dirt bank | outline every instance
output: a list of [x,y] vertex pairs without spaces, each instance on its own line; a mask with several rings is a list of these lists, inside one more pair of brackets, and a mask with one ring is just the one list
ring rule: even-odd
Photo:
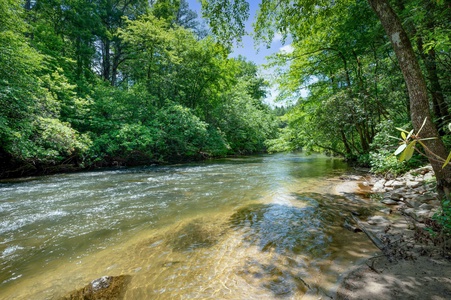
[[[443,243],[429,235],[426,229],[433,225],[430,218],[439,208],[439,201],[434,197],[430,170],[422,168],[411,172],[402,177],[391,180],[366,176],[358,178],[343,178],[343,182],[336,186],[335,192],[344,195],[351,192],[363,195],[370,193],[373,200],[381,204],[379,212],[373,216],[367,217],[360,220],[363,227],[377,238],[383,245],[380,255],[369,259],[363,264],[356,266],[342,278],[334,299],[430,299],[434,300],[445,299],[451,299],[451,264],[449,248],[444,247]],[[355,234],[365,234],[361,232]]]

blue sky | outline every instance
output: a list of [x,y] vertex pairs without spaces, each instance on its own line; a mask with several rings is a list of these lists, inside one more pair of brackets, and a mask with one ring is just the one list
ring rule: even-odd
[[[266,57],[279,51],[283,47],[290,47],[281,43],[281,36],[276,36],[273,41],[269,49],[264,45],[255,45],[252,36],[247,35],[243,37],[243,41],[241,46],[235,45],[232,55],[234,57],[241,55],[245,57],[249,60],[259,65],[266,63]],[[253,32],[252,24],[259,5],[261,1],[259,0],[250,1],[250,13],[251,15],[246,25],[246,29],[249,33]],[[188,0],[191,9],[197,12],[200,18],[201,16],[201,7],[200,0]]]
[[[250,6],[250,17],[246,24],[246,29],[250,34],[243,37],[241,45],[235,45],[234,50],[231,56],[234,57],[241,55],[260,66],[260,72],[265,78],[271,82],[275,78],[272,78],[273,71],[270,69],[263,69],[262,65],[267,63],[266,57],[280,51],[291,51],[291,46],[289,43],[283,44],[282,43],[280,34],[275,36],[269,48],[264,45],[256,45],[251,35],[253,31],[252,25],[261,0],[249,0]],[[278,94],[277,85],[273,84],[272,85],[266,100],[267,103],[274,105],[274,100]],[[197,12],[199,17],[201,18],[201,7],[200,0],[187,0],[191,9]]]

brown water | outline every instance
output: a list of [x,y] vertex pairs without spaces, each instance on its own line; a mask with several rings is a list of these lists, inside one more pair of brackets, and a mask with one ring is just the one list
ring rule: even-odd
[[0,182],[0,299],[57,299],[97,278],[106,275],[132,275],[125,295],[126,299],[314,299],[331,297],[341,275],[359,260],[373,254],[376,250],[362,234],[352,233],[340,227],[352,204],[331,193],[336,176],[346,171],[346,166],[340,160],[317,156],[289,155],[285,154],[233,159],[226,159],[194,164],[57,175],[13,182]]

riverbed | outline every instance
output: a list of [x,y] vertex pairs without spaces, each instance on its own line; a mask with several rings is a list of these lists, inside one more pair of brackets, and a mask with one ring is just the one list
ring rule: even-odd
[[338,159],[318,155],[306,156],[299,154],[278,154],[216,160],[198,163],[168,166],[156,166],[64,174],[0,182],[0,299],[57,299],[101,276],[131,275],[131,279],[126,289],[125,299],[313,299],[332,296],[339,279],[353,265],[378,251],[365,236],[345,230],[342,226],[344,218],[348,213],[345,198],[332,192],[339,176],[348,171],[346,164]]

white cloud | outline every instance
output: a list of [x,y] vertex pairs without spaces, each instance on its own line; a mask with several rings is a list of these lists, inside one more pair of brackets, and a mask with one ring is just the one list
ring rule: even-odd
[[289,54],[293,52],[294,50],[294,46],[293,48],[292,44],[287,44],[289,45],[285,45],[279,48],[279,52],[283,53],[284,54]]
[[274,35],[272,42],[273,40],[273,43],[281,41],[283,36],[281,35],[283,34],[277,33]]

